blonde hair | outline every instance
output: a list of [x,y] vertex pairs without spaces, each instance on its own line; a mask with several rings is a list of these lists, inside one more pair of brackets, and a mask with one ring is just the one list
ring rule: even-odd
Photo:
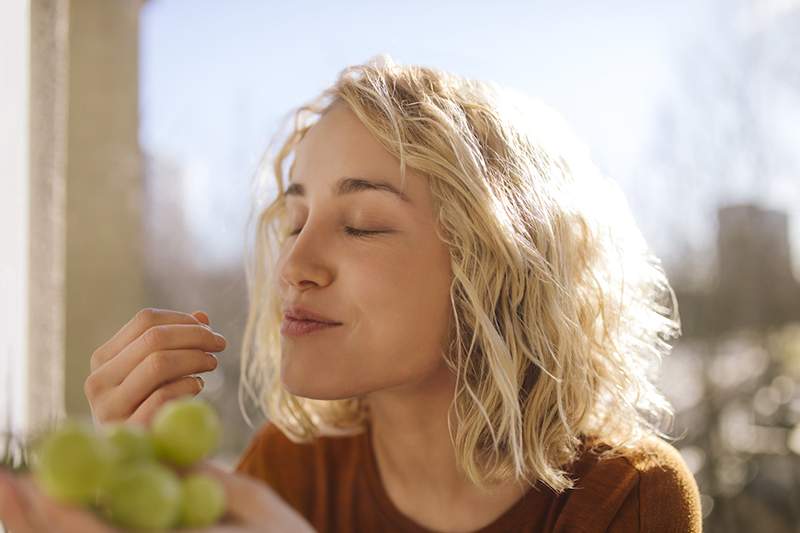
[[386,54],[341,71],[336,82],[311,102],[294,110],[294,127],[274,157],[267,149],[257,179],[267,175],[271,165],[279,194],[263,209],[256,203],[255,245],[247,259],[249,313],[243,340],[240,407],[243,389],[286,435],[297,443],[342,430],[363,431],[368,414],[362,398],[323,401],[294,396],[280,382],[280,303],[271,274],[285,231],[283,165],[314,121],[335,103],[343,101],[384,147],[399,159],[402,178],[407,165],[428,177],[441,237],[449,248],[453,278],[450,293],[453,314],[450,350],[443,356],[458,380],[448,422],[459,465],[477,486],[514,479],[542,482],[558,493],[574,485],[563,467],[579,455],[583,437],[604,444],[602,456],[623,455],[654,434],[667,439],[660,426],[672,422],[673,410],[653,382],[662,357],[672,349],[667,340],[681,333],[676,299],[658,259],[649,250],[617,185],[602,175],[556,113],[538,101],[490,82],[470,80],[432,68],[398,65]]

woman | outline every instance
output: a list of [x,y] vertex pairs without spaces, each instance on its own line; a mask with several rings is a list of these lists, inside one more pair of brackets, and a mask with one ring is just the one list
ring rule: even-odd
[[[345,69],[332,87],[296,114],[295,128],[271,162],[277,183],[277,197],[259,212],[256,245],[249,264],[250,309],[242,356],[243,386],[269,419],[251,441],[232,474],[216,473],[230,485],[247,483],[253,497],[234,502],[231,516],[242,527],[327,531],[484,532],[696,532],[702,528],[695,480],[660,426],[670,422],[671,408],[649,378],[680,328],[674,296],[657,259],[649,251],[618,188],[598,172],[552,110],[510,91],[429,68],[395,65],[387,55],[375,61]],[[203,351],[216,351],[206,316],[150,310],[141,314],[94,354],[86,390],[96,419],[102,422],[121,418],[147,423],[155,408],[170,397],[196,392],[187,374],[209,370]],[[154,352],[177,358],[154,373],[142,368]],[[284,184],[284,165],[294,156]]]

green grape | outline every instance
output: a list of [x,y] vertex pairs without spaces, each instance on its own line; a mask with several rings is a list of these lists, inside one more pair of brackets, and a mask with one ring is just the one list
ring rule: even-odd
[[98,500],[98,511],[110,521],[120,527],[138,529],[167,529],[175,526],[180,515],[181,505],[181,481],[171,469],[157,462],[141,462],[118,465],[114,470],[110,480],[103,488]]
[[151,430],[158,458],[179,467],[189,466],[206,457],[215,450],[219,442],[221,430],[220,420],[212,407],[203,400],[192,397],[172,400],[164,404],[155,415],[152,422]]
[[224,513],[226,505],[226,497],[224,489],[220,482],[214,478],[204,474],[197,473],[187,475],[182,481],[182,498],[181,513],[178,526],[197,527],[205,527],[216,523]]
[[59,427],[49,432],[37,443],[32,455],[32,469],[34,476],[42,490],[55,499],[63,503],[82,505],[92,504],[99,489],[111,473],[114,461],[114,449],[106,439],[96,434],[91,426],[85,423],[76,421],[67,421]]
[[150,460],[155,460],[155,447],[150,434],[145,428],[140,426],[118,422],[110,425],[104,428],[104,433],[109,442],[113,445],[116,455],[116,461],[119,463],[125,463]]

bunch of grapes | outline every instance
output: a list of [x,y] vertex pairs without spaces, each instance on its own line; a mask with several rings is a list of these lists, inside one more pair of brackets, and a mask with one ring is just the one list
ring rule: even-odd
[[224,488],[216,478],[200,473],[190,473],[189,468],[215,451],[220,439],[220,420],[209,403],[194,397],[176,399],[166,402],[155,415],[150,428],[120,422],[95,430],[91,424],[78,421],[67,421],[45,435],[33,449],[31,470],[37,483],[49,496],[62,503],[81,506],[91,510],[115,525],[123,528],[156,530],[186,527],[204,527],[217,523],[224,513],[226,505]]

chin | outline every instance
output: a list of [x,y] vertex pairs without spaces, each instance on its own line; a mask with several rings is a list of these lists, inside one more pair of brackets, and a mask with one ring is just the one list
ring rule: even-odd
[[352,383],[339,383],[336,375],[330,373],[310,372],[305,369],[294,368],[290,365],[284,364],[281,370],[281,381],[285,390],[295,396],[317,400],[336,400],[354,397]]
[[282,380],[284,388],[286,391],[295,396],[315,400],[339,400],[348,399],[357,396],[350,389],[346,389],[310,383],[307,380],[301,383],[297,383],[287,380]]

